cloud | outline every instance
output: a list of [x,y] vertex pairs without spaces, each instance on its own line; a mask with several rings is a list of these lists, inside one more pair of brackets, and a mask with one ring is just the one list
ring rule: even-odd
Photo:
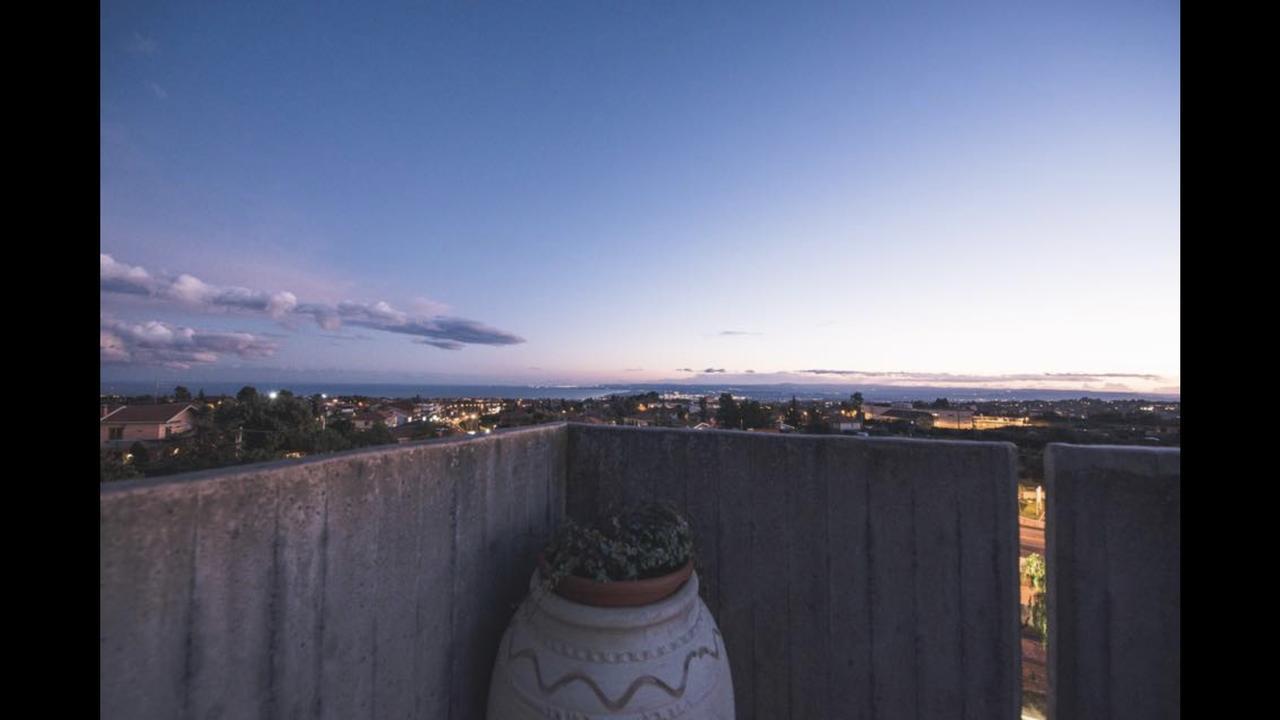
[[743,371],[745,372],[743,373],[750,374],[755,374],[755,371],[752,369],[748,369]]
[[722,368],[706,368],[701,372],[708,374],[715,374],[724,373],[727,371]]
[[729,330],[724,330],[717,333],[721,336],[755,336],[762,335],[762,333],[749,331]]
[[410,304],[413,311],[416,315],[433,316],[445,315],[450,313],[452,309],[449,305],[423,297],[415,297]]
[[691,368],[682,368],[676,369],[676,372],[695,373],[693,372],[697,372]]
[[[324,330],[336,331],[344,324],[420,338],[414,342],[446,350],[457,350],[467,345],[511,345],[525,342],[524,338],[470,319],[439,315],[412,314],[398,309],[384,301],[371,302],[341,301],[335,305],[300,301],[293,293],[286,291],[270,293],[242,287],[212,285],[186,273],[172,278],[155,276],[140,266],[132,266],[118,261],[108,254],[100,253],[100,288],[102,292],[146,296],[207,312],[230,311],[265,315],[282,322],[298,317],[310,317]],[[447,306],[418,297],[413,305],[420,310],[440,310]]]
[[133,54],[140,55],[154,55],[158,50],[158,45],[152,38],[146,37],[135,31],[124,46],[127,51]]
[[103,318],[100,322],[100,362],[104,364],[131,363],[185,369],[197,364],[210,364],[218,361],[221,355],[232,354],[245,359],[269,357],[275,353],[277,346],[272,342],[253,334],[241,332],[215,332],[171,325],[160,321],[133,323]]
[[471,320],[450,317],[414,318],[392,308],[383,301],[373,306],[360,306],[354,303],[343,303],[339,305],[338,316],[342,321],[358,326],[393,333],[424,337],[445,343],[419,341],[425,344],[456,350],[465,344],[494,345],[509,345],[526,342],[523,338]]
[[459,350],[466,346],[463,343],[451,340],[432,340],[424,339],[415,341],[420,344],[428,345],[447,350]]
[[321,328],[331,331],[339,329],[342,323],[335,308],[321,304],[307,303],[298,305],[295,309],[296,313],[302,315],[310,315]]
[[167,91],[155,82],[149,82],[148,86],[156,97],[161,100],[167,99],[168,95]]
[[130,266],[116,261],[109,255],[100,253],[100,289],[105,292],[146,295],[153,294],[159,285],[144,268]]
[[172,279],[157,278],[143,268],[119,262],[108,254],[100,253],[100,289],[104,292],[142,295],[154,297],[204,309],[234,309],[266,313],[273,318],[280,319],[293,312],[298,304],[297,298],[290,292],[267,293],[236,286],[222,286],[210,285],[191,275],[182,274]]
[[977,374],[926,373],[914,372],[872,371],[825,369],[809,369],[796,371],[801,374],[819,376],[838,376],[844,378],[862,378],[908,382],[942,383],[949,384],[976,384],[1030,382],[1071,382],[1076,383],[1099,382],[1109,379],[1124,379],[1150,381],[1160,379],[1159,375],[1122,373],[1034,373],[981,375]]

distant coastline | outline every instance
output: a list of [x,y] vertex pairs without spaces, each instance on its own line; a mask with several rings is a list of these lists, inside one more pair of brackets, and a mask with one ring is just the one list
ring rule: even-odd
[[[616,394],[631,395],[651,392],[696,395],[715,395],[725,392],[762,401],[796,398],[802,400],[824,400],[846,398],[854,392],[861,392],[866,401],[910,401],[943,398],[965,402],[998,401],[1062,400],[1086,397],[1108,400],[1146,399],[1179,402],[1180,394],[1146,393],[1104,391],[1008,388],[1004,389],[937,386],[917,387],[869,385],[772,384],[768,385],[710,384],[614,384],[570,386],[504,385],[465,385],[394,383],[261,382],[248,380],[241,382],[170,381],[159,385],[159,394],[171,394],[176,385],[185,385],[193,395],[202,390],[209,395],[233,395],[243,386],[253,386],[261,392],[288,390],[297,395],[329,394],[342,396],[452,398],[558,399],[579,400]],[[158,390],[155,382],[102,381],[99,393],[130,396],[152,395]]]

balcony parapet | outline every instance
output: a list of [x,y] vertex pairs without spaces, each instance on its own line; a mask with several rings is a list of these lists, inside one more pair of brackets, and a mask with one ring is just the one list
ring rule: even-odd
[[[367,716],[481,718],[501,633],[526,590],[536,550],[565,514],[583,519],[614,503],[666,498],[684,509],[694,525],[702,597],[717,618],[732,668],[738,718],[903,717],[1017,719],[1020,675],[1017,509],[1014,448],[1011,444],[608,427],[559,423],[467,439],[436,441],[102,486],[100,497],[100,710],[104,718]],[[1176,717],[1178,638],[1178,454],[1137,448],[1051,448],[1048,478],[1051,652],[1060,717]],[[1087,626],[1097,609],[1106,608],[1105,629]]]

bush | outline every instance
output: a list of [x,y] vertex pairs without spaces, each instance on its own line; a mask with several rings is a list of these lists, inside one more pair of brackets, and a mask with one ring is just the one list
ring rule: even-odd
[[1032,553],[1020,562],[1022,573],[1028,580],[1033,592],[1030,607],[1030,619],[1029,623],[1038,633],[1042,642],[1047,643],[1047,597],[1046,570],[1044,558],[1038,554]]

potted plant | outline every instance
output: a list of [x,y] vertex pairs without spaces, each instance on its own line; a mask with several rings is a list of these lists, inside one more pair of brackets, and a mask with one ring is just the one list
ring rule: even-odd
[[733,691],[726,649],[713,617],[698,593],[698,578],[694,568],[694,539],[689,521],[670,504],[648,504],[608,513],[588,524],[566,519],[539,554],[526,600],[510,622],[499,647],[490,684],[488,720],[518,720],[553,717],[676,717],[704,720],[733,717]]
[[599,607],[636,607],[660,601],[678,590],[693,573],[693,539],[689,522],[670,504],[653,503],[606,515],[589,526],[566,519],[539,556],[539,568],[544,588],[574,602]]

